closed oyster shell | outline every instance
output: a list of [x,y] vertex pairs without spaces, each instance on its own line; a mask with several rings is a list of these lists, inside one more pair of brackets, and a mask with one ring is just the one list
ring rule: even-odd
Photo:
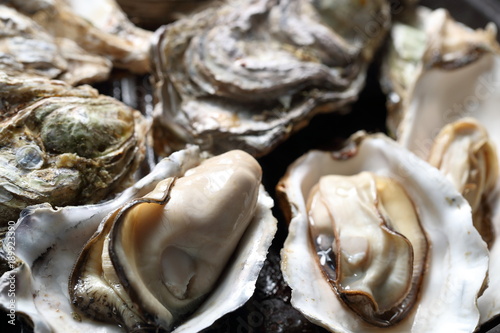
[[[16,312],[28,315],[37,332],[87,332],[91,330],[97,332],[122,332],[123,328],[116,325],[98,322],[86,317],[72,306],[68,294],[68,279],[75,263],[84,245],[94,234],[102,231],[105,225],[102,221],[111,213],[133,200],[144,196],[151,192],[159,182],[170,177],[181,177],[207,158],[197,147],[193,146],[175,153],[159,162],[153,171],[111,201],[95,205],[75,206],[61,208],[56,210],[46,205],[33,206],[24,211],[23,215],[17,222],[14,234],[16,240],[15,255],[23,264],[0,277],[0,304],[5,306],[9,303],[8,288],[10,275],[14,275],[17,282],[16,291]],[[230,263],[213,291],[198,308],[177,327],[174,332],[192,332],[199,331],[211,325],[214,321],[244,304],[251,296],[255,288],[255,283],[277,228],[277,222],[271,211],[274,202],[260,185],[255,214],[231,259]]]
[[98,202],[114,191],[119,191],[128,185],[144,157],[146,140],[149,129],[149,122],[137,111],[110,97],[102,95],[89,86],[72,87],[61,81],[29,77],[12,77],[0,72],[0,100],[2,101],[0,114],[0,223],[4,228],[8,220],[16,220],[21,210],[29,205],[47,202],[56,206],[92,203]]
[[366,70],[390,23],[390,7],[387,1],[356,1],[352,2],[332,1],[314,1],[239,0],[227,2],[224,6],[207,9],[193,16],[184,18],[157,30],[152,50],[153,65],[158,103],[155,109],[155,137],[156,151],[163,156],[174,146],[195,143],[209,151],[217,153],[236,148],[244,150],[255,156],[261,156],[269,152],[293,132],[305,126],[314,115],[338,110],[356,98],[365,81]]
[[[415,15],[395,24],[391,33],[390,47],[385,57],[383,75],[381,81],[388,94],[389,114],[388,125],[397,141],[423,159],[428,159],[432,148],[436,143],[436,138],[445,126],[469,117],[484,128],[498,157],[500,144],[498,108],[500,101],[500,47],[497,41],[497,27],[491,23],[484,29],[472,29],[456,21],[443,9],[431,10],[420,6]],[[478,300],[481,316],[480,323],[484,323],[500,313],[500,295],[497,290],[500,286],[500,263],[498,259],[500,255],[500,207],[498,199],[499,182],[497,179],[494,189],[483,195],[480,214],[491,216],[493,239],[490,244],[489,286]],[[494,169],[498,162],[492,162]],[[463,167],[457,162],[457,168]]]
[[150,40],[152,32],[136,27],[126,16],[114,0],[93,0],[84,2],[77,0],[38,0],[34,1],[14,0],[8,0],[4,2],[30,17],[56,38],[64,38],[72,40],[89,53],[102,56],[112,61],[114,66],[127,69],[135,73],[146,73],[150,70],[149,55]]
[[35,22],[28,17],[15,10],[4,5],[0,5],[0,28],[2,32],[0,36],[0,69],[12,75],[21,75],[31,74],[52,79],[59,79],[74,85],[106,80],[112,67],[111,61],[103,57],[91,54],[80,48],[74,41],[64,38],[55,38]]
[[[440,172],[384,135],[356,134],[347,148],[339,152],[311,151],[292,163],[276,188],[280,196],[280,204],[290,221],[288,236],[281,253],[282,261],[281,266],[285,280],[292,289],[292,305],[313,322],[334,332],[442,332],[446,330],[472,332],[478,323],[479,313],[476,301],[486,276],[488,265],[488,252],[485,244],[472,224],[471,209],[467,202]],[[306,202],[309,191],[325,175],[353,175],[366,171],[398,181],[412,201],[430,245],[426,268],[415,305],[401,321],[393,326],[379,327],[369,324],[343,304],[329,285],[316,260],[317,254],[309,238]]]

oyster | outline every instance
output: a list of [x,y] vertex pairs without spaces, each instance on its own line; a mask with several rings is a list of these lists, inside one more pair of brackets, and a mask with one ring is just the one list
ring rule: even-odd
[[0,24],[2,32],[0,36],[0,69],[12,75],[30,74],[63,80],[73,85],[105,80],[108,76],[112,66],[111,62],[105,58],[91,54],[80,48],[74,41],[64,38],[55,38],[49,34],[40,26],[28,17],[4,5],[0,5]]
[[498,181],[498,158],[495,147],[483,126],[473,118],[464,118],[444,126],[440,133],[434,138],[435,142],[429,154],[428,160],[430,164],[440,169],[462,194],[471,205],[474,225],[487,243],[491,245],[495,237],[491,220],[489,197],[494,190]]
[[[468,148],[468,153],[457,155],[456,151],[449,153],[449,158],[453,160],[447,173],[459,173],[469,167],[470,173],[462,173],[462,177],[477,176],[465,189],[470,191],[470,184],[479,191],[475,193],[469,192],[472,206],[477,208],[476,213],[480,221],[474,221],[490,246],[489,286],[478,301],[481,312],[481,324],[500,314],[500,295],[497,291],[500,286],[500,263],[497,259],[500,255],[500,243],[496,235],[500,235],[500,207],[498,199],[499,179],[488,180],[489,176],[498,173],[498,161],[493,157],[492,149],[498,157],[500,119],[497,110],[500,100],[500,47],[496,39],[497,30],[495,24],[488,24],[485,29],[474,30],[453,20],[445,9],[433,10],[420,6],[414,15],[395,24],[391,34],[390,47],[385,57],[382,84],[387,91],[390,110],[388,127],[392,128],[392,133],[402,145],[424,159],[429,159],[432,149],[440,151],[441,138],[438,134],[453,123],[474,122],[481,136],[472,135],[464,140],[457,140],[458,151]],[[481,185],[481,177],[488,181]],[[459,142],[468,142],[472,145],[463,145]],[[476,145],[482,148],[474,152]],[[476,161],[476,156],[485,157]],[[494,182],[494,186],[486,184]]]
[[[412,122],[419,110],[428,106],[433,109],[425,114],[435,114],[434,119],[428,119],[440,129],[446,124],[469,115],[477,118],[474,114],[477,109],[493,96],[497,85],[496,76],[499,46],[496,40],[496,26],[491,23],[484,29],[473,30],[455,21],[445,9],[432,10],[419,6],[416,11],[402,21],[393,23],[389,47],[384,59],[381,83],[388,96],[388,127],[392,134],[403,144],[424,158],[432,144],[423,130],[414,136]],[[425,89],[433,89],[434,93],[425,99],[419,98],[428,91]],[[435,126],[427,132],[433,131],[433,137],[437,134]],[[434,110],[446,109],[440,112]],[[439,90],[434,88],[439,85]]]
[[119,68],[124,68],[136,73],[146,73],[150,70],[149,57],[150,40],[152,32],[139,28],[132,24],[114,0],[93,0],[84,2],[77,0],[38,0],[34,1],[16,0],[6,0],[4,2],[30,17],[56,38],[64,38],[72,40],[89,53],[102,56],[112,61],[113,65]]
[[255,156],[261,156],[269,152],[293,132],[306,125],[313,116],[319,113],[332,112],[355,100],[364,83],[368,65],[384,37],[390,23],[390,4],[385,1],[319,1],[235,0],[218,7],[213,7],[165,26],[156,31],[152,50],[153,68],[156,84],[156,95],[159,101],[155,108],[154,129],[156,151],[161,155],[168,154],[169,149],[189,143],[196,143],[206,150],[217,153],[237,148],[245,150]]
[[[169,299],[188,312],[176,324],[175,332],[195,332],[209,326],[218,318],[244,304],[252,295],[257,277],[277,228],[277,222],[271,211],[273,201],[260,184],[260,167],[246,153],[235,151],[209,160],[200,153],[198,147],[192,146],[160,161],[152,172],[111,201],[95,205],[65,207],[55,210],[46,205],[33,206],[26,210],[15,229],[16,244],[15,255],[24,263],[13,271],[5,273],[0,280],[0,304],[8,304],[8,279],[12,274],[18,282],[17,311],[29,315],[37,332],[120,332],[125,330],[115,323],[98,322],[87,315],[90,309],[84,306],[85,292],[98,291],[103,298],[95,297],[93,307],[102,306],[102,316],[113,312],[113,308],[106,308],[105,299],[118,301],[116,310],[123,314],[126,323],[135,323],[136,316],[146,313],[147,322],[140,325],[144,331],[149,327],[168,326],[163,315],[167,311],[164,306],[156,307],[155,303],[171,289],[174,295],[190,296],[183,299]],[[162,200],[167,201],[166,219],[162,221],[144,220],[143,211],[133,217],[137,210],[150,209]],[[142,239],[143,246],[125,236],[131,221],[149,223],[151,229],[136,226],[136,240]],[[98,244],[109,228],[112,232],[102,246],[109,248],[110,258],[104,251],[103,261],[100,267],[101,254]],[[144,293],[140,281],[152,282],[157,291]],[[94,264],[105,272],[98,276],[86,275]],[[79,289],[79,284],[67,286],[71,274],[71,282],[88,283],[88,289]],[[114,283],[107,289],[99,289],[106,282],[99,282],[98,277]],[[207,286],[212,291],[191,303]],[[67,288],[74,299],[82,309],[73,308]],[[123,278],[127,281],[122,290],[115,280]],[[168,241],[157,248],[155,242],[169,237]],[[189,269],[195,265],[198,270],[194,276]],[[182,218],[193,217],[191,226]],[[199,206],[193,206],[192,201],[200,199]],[[191,210],[178,211],[188,204]],[[182,192],[190,197],[178,198]],[[177,280],[184,276],[188,281]],[[177,265],[167,265],[175,260]],[[224,258],[228,260],[227,265],[222,262]],[[113,294],[121,300],[112,298]]]
[[488,251],[477,230],[473,227],[470,205],[440,172],[384,135],[357,133],[351,139],[351,144],[341,152],[311,151],[294,162],[280,181],[277,188],[282,209],[290,222],[288,236],[281,252],[283,276],[292,289],[292,304],[313,322],[334,332],[442,332],[446,330],[472,332],[478,323],[479,313],[476,302],[486,277],[488,265]]
[[72,87],[60,81],[28,77],[12,77],[0,72],[0,99],[2,108],[0,118],[0,223],[3,228],[9,220],[17,220],[20,211],[29,205],[46,202],[56,206],[92,203],[98,202],[109,194],[123,189],[132,178],[144,157],[146,136],[149,129],[149,122],[137,111],[110,97],[99,95],[97,91],[89,86]]

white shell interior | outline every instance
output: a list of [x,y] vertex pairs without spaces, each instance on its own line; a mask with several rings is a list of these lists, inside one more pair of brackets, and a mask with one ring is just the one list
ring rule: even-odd
[[[486,129],[497,149],[497,155],[500,154],[500,54],[492,52],[484,55],[476,61],[458,69],[448,70],[434,68],[421,71],[408,95],[408,99],[404,101],[404,116],[399,128],[398,142],[422,158],[427,160],[430,148],[433,144],[434,139],[444,125],[464,117],[472,117],[478,120]],[[493,202],[493,222],[496,239],[490,250],[489,286],[478,301],[481,314],[480,323],[484,323],[500,313],[500,259],[500,200],[498,194],[500,183],[498,183]]]
[[[14,273],[16,281],[16,312],[27,314],[33,322],[36,332],[123,332],[118,326],[94,321],[75,315],[69,301],[68,290],[68,279],[77,257],[86,242],[99,227],[101,220],[108,214],[130,199],[140,197],[150,192],[161,179],[183,175],[186,171],[200,163],[203,158],[197,146],[192,146],[161,161],[150,174],[142,179],[115,199],[102,204],[54,209],[46,205],[33,206],[18,220],[14,234],[16,240],[15,255],[25,263],[13,271],[5,273],[0,279],[0,304],[9,304],[9,277]],[[230,267],[222,277],[219,285],[195,313],[190,316],[183,324],[176,328],[175,332],[190,332],[199,331],[211,325],[214,321],[244,304],[253,294],[257,278],[277,229],[277,222],[271,211],[274,203],[261,184],[258,200],[256,214],[244,235]]]
[[[473,332],[479,319],[479,312],[476,305],[477,296],[486,275],[488,258],[486,246],[472,224],[469,204],[437,170],[391,140],[382,135],[364,138],[355,155],[345,160],[335,160],[330,152],[311,151],[292,164],[283,180],[286,194],[292,208],[292,217],[287,238],[282,253],[282,269],[285,280],[292,289],[292,304],[312,321],[334,332]],[[340,302],[318,267],[308,234],[308,224],[306,212],[306,199],[309,191],[321,176],[330,174],[351,175],[362,171],[369,171],[396,179],[405,188],[417,207],[423,227],[431,244],[428,270],[424,279],[418,303],[403,321],[391,328],[378,328],[365,323]]]

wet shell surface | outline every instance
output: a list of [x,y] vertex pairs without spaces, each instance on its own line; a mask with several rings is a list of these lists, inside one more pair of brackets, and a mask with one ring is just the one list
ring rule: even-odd
[[[120,332],[124,330],[115,323],[96,321],[86,316],[82,309],[72,306],[70,299],[73,292],[68,284],[70,273],[79,271],[80,266],[75,264],[88,240],[98,238],[108,227],[107,221],[123,211],[124,207],[137,204],[143,200],[155,200],[159,198],[158,188],[165,188],[165,182],[174,179],[178,182],[198,166],[205,160],[197,147],[193,146],[181,151],[177,152],[159,162],[153,171],[113,200],[98,205],[76,206],[54,209],[47,205],[33,206],[25,210],[17,223],[15,231],[16,247],[15,255],[23,263],[12,271],[5,273],[0,280],[0,299],[4,305],[8,303],[8,293],[9,277],[14,274],[19,292],[16,296],[16,310],[28,316],[33,323],[36,332]],[[156,330],[162,327],[169,330],[175,328],[174,332],[190,332],[199,331],[211,325],[214,321],[244,304],[253,294],[257,277],[266,257],[267,252],[277,228],[276,221],[271,212],[273,201],[264,190],[262,185],[258,185],[257,201],[253,215],[226,267],[210,293],[200,300],[195,307],[176,321],[173,328],[160,325],[162,317],[156,317],[158,326],[151,329]],[[223,178],[212,178],[220,183],[211,183],[207,190],[213,189],[222,184]],[[133,309],[142,308],[142,303],[136,302],[122,305]],[[106,298],[111,301],[111,295],[101,294],[102,298],[95,296],[96,303]],[[172,188],[172,200],[174,200],[175,183]],[[150,295],[145,301],[151,302],[154,298]],[[203,255],[210,255],[210,250]],[[204,278],[211,274],[206,272]],[[227,158],[223,156],[218,161]],[[213,201],[212,206],[218,206]],[[124,269],[120,266],[116,269]]]
[[147,73],[150,69],[149,50],[152,32],[137,27],[132,23],[114,0],[92,0],[83,2],[78,0],[34,0],[30,1],[20,0],[6,0],[5,4],[11,6],[22,13],[30,17],[54,37],[62,37],[77,43],[81,48],[92,54],[101,56],[112,62],[115,67],[124,68],[139,74]]
[[113,98],[99,94],[95,89],[85,85],[75,88],[58,80],[19,76],[10,76],[0,72],[0,96],[2,103],[0,109],[0,222],[4,227],[9,220],[17,220],[20,211],[27,206],[46,202],[56,206],[74,205],[95,203],[103,199],[109,194],[119,192],[129,185],[145,155],[146,139],[150,124],[138,111]]
[[[294,162],[279,183],[277,189],[280,195],[280,205],[290,221],[288,236],[281,252],[281,266],[285,280],[292,289],[292,305],[313,322],[334,332],[442,332],[446,330],[465,332],[474,332],[479,320],[479,312],[476,302],[486,277],[488,265],[488,252],[485,244],[472,224],[471,209],[467,202],[439,171],[382,134],[370,135],[357,133],[353,138],[350,146],[340,152],[311,151]],[[333,263],[326,251],[318,251],[310,237],[309,223],[312,217],[319,229],[319,218],[323,213],[312,215],[308,201],[315,185],[329,177],[366,177],[367,172],[376,178],[389,179],[400,185],[404,189],[395,191],[394,202],[407,195],[411,203],[393,207],[387,206],[374,215],[385,220],[386,213],[395,220],[385,226],[386,230],[398,230],[397,221],[414,208],[428,243],[423,275],[414,300],[401,308],[407,312],[393,324],[381,323],[371,323],[344,301],[350,300],[347,294],[339,298],[339,286],[332,287],[331,281],[339,279],[327,274]],[[344,245],[340,259],[350,252],[346,259],[356,273],[350,278],[358,282],[369,276],[375,277],[376,281],[366,281],[363,288],[371,285],[401,282],[399,273],[392,281],[391,269],[385,268],[382,276],[374,275],[372,271],[355,271],[370,261],[370,269],[381,270],[373,265],[387,264],[387,258],[394,256],[394,252],[386,252],[381,262],[376,259],[376,249],[380,241],[366,247],[378,232],[363,232],[379,228],[350,230],[349,225],[364,220],[363,214],[370,211],[373,202],[384,202],[383,194],[376,201],[370,199],[347,215],[346,226],[341,228],[333,243],[339,242],[346,237],[351,240]],[[395,285],[374,296],[380,310],[386,301],[399,299]],[[342,223],[341,212],[350,209],[348,202],[334,206],[328,215],[338,218],[337,224]],[[356,187],[338,188],[330,187],[330,191],[340,197],[351,195]],[[413,260],[418,262],[419,245],[407,236],[412,245],[415,256]],[[399,254],[390,261],[396,263],[392,271],[396,272],[398,257],[407,252],[398,244]],[[341,274],[342,261],[337,261],[339,268],[337,274]],[[366,307],[365,301],[361,301],[361,308]],[[351,201],[351,206],[357,207],[355,201]],[[394,234],[405,234],[399,231]],[[343,182],[338,180],[332,184]]]
[[[500,102],[500,46],[496,40],[497,32],[495,25],[490,24],[484,29],[471,29],[455,21],[445,9],[432,10],[420,6],[413,16],[395,24],[391,32],[390,48],[385,57],[382,85],[388,88],[389,125],[398,142],[417,155],[439,167],[466,197],[470,198],[476,213],[486,224],[477,225],[489,245],[490,259],[488,287],[478,301],[481,312],[481,324],[500,314],[500,278],[500,263],[498,259],[500,255],[500,208],[498,196],[500,185],[497,177],[500,140],[499,130],[500,120],[498,109]],[[432,162],[440,159],[447,154],[445,166]]]
[[[217,154],[232,149],[242,149],[255,156],[262,156],[268,153],[292,133],[305,126],[315,114],[339,111],[347,104],[355,100],[365,82],[366,70],[390,25],[390,9],[387,1],[354,1],[349,3],[330,1],[314,1],[239,0],[212,7],[156,30],[152,51],[153,70],[158,101],[155,110],[155,147],[158,154],[165,155],[171,149],[189,143],[200,145],[203,149]],[[377,31],[368,34],[364,29],[368,24]],[[343,19],[350,16],[349,22]]]
[[72,40],[65,38],[57,38],[53,36],[29,17],[15,10],[4,5],[0,5],[0,25],[2,32],[0,39],[0,69],[12,75],[24,75],[29,74],[55,79],[59,79],[74,85],[102,81],[107,79],[111,70],[112,64],[108,59],[88,52],[81,48]]

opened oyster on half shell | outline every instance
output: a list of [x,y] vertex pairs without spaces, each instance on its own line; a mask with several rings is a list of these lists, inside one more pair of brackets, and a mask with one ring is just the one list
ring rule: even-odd
[[290,223],[288,235],[281,253],[281,266],[285,280],[292,289],[291,304],[313,322],[334,332],[442,332],[447,331],[474,332],[480,319],[477,299],[484,286],[488,268],[488,253],[486,245],[473,225],[470,205],[441,172],[382,134],[368,135],[362,132],[353,135],[348,146],[344,150],[333,152],[315,150],[307,153],[292,164],[277,186],[281,207]]
[[154,114],[155,147],[158,154],[165,155],[170,149],[190,143],[198,144],[205,150],[217,153],[237,148],[245,150],[255,156],[265,155],[295,131],[305,126],[314,115],[338,110],[348,103],[354,101],[364,84],[367,68],[390,25],[390,6],[388,1],[344,1],[274,0],[233,0],[177,21],[157,30],[152,49],[153,70],[156,83],[156,95],[158,99]]
[[90,0],[86,1],[74,0],[4,0],[3,3],[14,8],[34,20],[50,34],[56,38],[64,38],[74,41],[83,49],[92,54],[101,56],[111,61],[115,67],[127,69],[135,73],[142,74],[150,71],[149,51],[152,32],[139,28],[132,23],[114,0]]
[[257,278],[277,228],[277,221],[272,214],[273,201],[261,184],[261,167],[255,159],[243,151],[233,151],[214,157],[205,156],[196,146],[191,146],[164,159],[147,175],[114,199],[97,205],[73,206],[55,209],[47,205],[40,205],[27,208],[17,223],[14,234],[16,241],[15,255],[22,263],[18,268],[4,274],[0,280],[0,304],[8,304],[8,279],[14,274],[19,292],[16,296],[17,312],[28,315],[37,332],[88,332],[157,331],[196,332],[209,326],[217,319],[243,305],[253,294]]
[[148,121],[137,111],[110,97],[99,94],[95,89],[88,86],[73,87],[61,81],[27,76],[10,76],[0,71],[0,225],[3,229],[9,220],[17,220],[22,209],[30,205],[46,202],[56,206],[96,203],[111,193],[117,193],[130,185],[134,175],[145,155],[146,138],[150,127]]
[[474,217],[474,224],[488,244],[491,258],[490,262],[488,287],[478,301],[481,312],[481,324],[500,314],[500,278],[500,260],[500,217],[498,167],[500,119],[498,109],[500,102],[500,47],[497,41],[497,27],[492,23],[487,25],[485,29],[472,29],[455,21],[445,9],[432,10],[420,6],[415,13],[394,24],[387,52],[385,56],[381,82],[387,93],[389,110],[388,125],[397,141],[420,157],[440,169],[464,196],[472,206]]

